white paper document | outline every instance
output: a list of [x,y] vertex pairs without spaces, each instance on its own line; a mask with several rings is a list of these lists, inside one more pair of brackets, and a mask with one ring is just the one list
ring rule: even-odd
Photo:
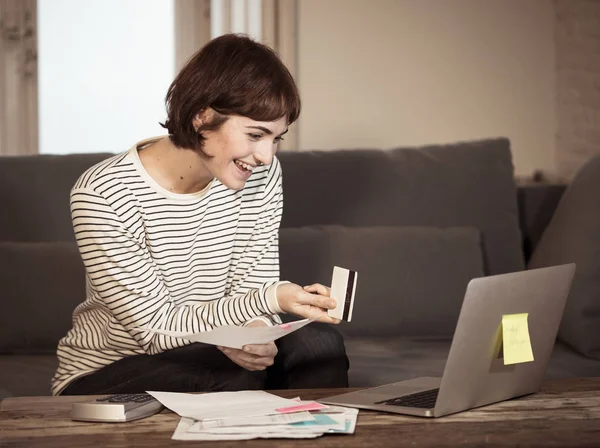
[[143,330],[162,335],[215,345],[239,349],[248,344],[265,344],[276,340],[303,327],[315,319],[304,319],[269,327],[250,327],[228,326],[218,327],[213,330],[199,333],[189,333],[145,328]]
[[232,417],[220,419],[215,419],[200,421],[196,421],[193,426],[187,430],[191,432],[200,432],[216,428],[239,427],[267,425],[271,425],[297,423],[307,421],[315,421],[315,418],[308,412],[299,412],[291,414],[280,414],[252,417]]
[[235,417],[250,417],[279,414],[275,409],[297,405],[297,401],[282,398],[264,391],[217,392],[201,394],[147,391],[151,395],[159,401],[166,407],[183,417],[188,417],[197,420],[219,419]]
[[221,440],[248,440],[258,438],[315,438],[320,437],[323,433],[312,432],[294,431],[266,433],[259,434],[253,433],[221,434],[214,434],[206,432],[188,432],[188,429],[194,425],[194,419],[182,418],[179,423],[172,437],[173,440],[189,440],[206,441],[210,440],[214,441]]
[[345,427],[345,422],[324,414],[313,416],[312,420],[293,422],[284,422],[276,423],[278,419],[274,419],[274,422],[268,422],[264,424],[237,426],[214,427],[202,428],[196,424],[186,430],[189,432],[193,432],[209,434],[254,434],[261,435],[267,433],[297,432],[300,431],[308,433],[324,433],[330,431],[343,431]]
[[[146,391],[164,405],[182,417],[172,437],[175,440],[245,440],[259,438],[316,438],[328,433],[354,434],[358,413],[357,409],[335,406],[315,407],[316,402],[282,398],[264,391],[217,392],[201,394],[158,392]],[[285,409],[291,406],[317,410],[302,410],[286,413]]]
[[320,413],[313,414],[314,420],[284,425],[280,424],[248,426],[219,427],[200,429],[199,423],[189,418],[182,417],[172,437],[173,440],[246,440],[260,438],[315,438],[327,434],[353,434],[355,430],[359,409],[349,408],[339,408],[335,413]]

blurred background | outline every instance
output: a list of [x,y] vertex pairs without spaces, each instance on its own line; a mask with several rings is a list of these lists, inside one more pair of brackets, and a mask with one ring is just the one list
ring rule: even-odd
[[0,0],[0,155],[93,152],[123,152],[140,139],[165,133],[158,123],[165,119],[164,97],[171,81],[186,59],[212,38],[228,32],[246,33],[276,49],[296,79],[303,99],[303,111],[281,150],[299,150],[412,146],[503,136],[511,140],[516,177],[568,181],[583,163],[600,151],[600,0]]

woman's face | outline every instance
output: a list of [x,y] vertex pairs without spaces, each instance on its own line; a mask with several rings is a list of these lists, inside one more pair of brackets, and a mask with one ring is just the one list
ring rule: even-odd
[[212,157],[206,158],[206,166],[212,175],[229,188],[235,190],[241,190],[252,173],[252,170],[261,165],[270,165],[278,148],[278,143],[282,140],[281,136],[287,132],[287,118],[283,117],[275,121],[269,122],[256,121],[246,117],[233,115],[216,131],[202,131],[205,138],[203,152]]

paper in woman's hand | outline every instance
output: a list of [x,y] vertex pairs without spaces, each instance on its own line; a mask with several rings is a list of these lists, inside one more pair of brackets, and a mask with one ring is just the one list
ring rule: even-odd
[[254,344],[265,344],[276,340],[303,327],[313,321],[313,319],[304,319],[274,326],[247,327],[229,326],[219,327],[210,331],[195,333],[189,333],[155,329],[139,328],[141,330],[157,334],[199,342],[225,347],[240,349],[245,345]]

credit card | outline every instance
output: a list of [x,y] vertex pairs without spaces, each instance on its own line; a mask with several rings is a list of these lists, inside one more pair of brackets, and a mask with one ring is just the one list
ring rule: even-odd
[[335,299],[337,303],[334,309],[328,310],[328,315],[331,317],[350,322],[351,321],[354,301],[358,274],[356,271],[349,270],[341,267],[335,266],[333,270],[331,285],[331,297]]

